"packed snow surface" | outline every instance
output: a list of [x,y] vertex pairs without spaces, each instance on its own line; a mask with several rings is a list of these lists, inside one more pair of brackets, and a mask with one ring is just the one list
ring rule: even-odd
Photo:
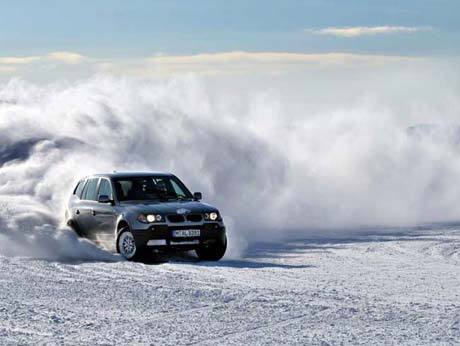
[[274,345],[459,345],[460,338],[460,227],[440,227],[428,229],[413,229],[402,232],[330,239],[321,238],[254,244],[242,259],[217,262],[197,262],[191,254],[173,256],[167,263],[157,264],[132,263],[124,261],[67,262],[16,257],[0,257],[0,345]]

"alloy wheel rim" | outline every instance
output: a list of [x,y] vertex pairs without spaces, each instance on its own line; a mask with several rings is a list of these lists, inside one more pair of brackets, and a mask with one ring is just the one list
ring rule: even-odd
[[121,253],[123,257],[128,258],[128,259],[133,257],[136,251],[136,248],[133,235],[129,232],[124,232],[120,237],[119,245],[120,253]]

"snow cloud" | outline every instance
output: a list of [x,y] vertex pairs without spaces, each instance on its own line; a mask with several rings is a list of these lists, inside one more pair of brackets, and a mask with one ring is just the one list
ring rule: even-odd
[[388,34],[413,33],[423,31],[429,31],[433,29],[426,27],[421,27],[399,26],[381,26],[365,27],[359,26],[357,27],[330,27],[319,29],[309,29],[306,31],[321,35],[328,35],[351,38],[352,37]]

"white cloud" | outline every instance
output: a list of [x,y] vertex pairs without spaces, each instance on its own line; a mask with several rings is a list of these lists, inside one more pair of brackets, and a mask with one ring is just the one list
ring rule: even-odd
[[425,60],[421,58],[398,56],[372,55],[331,52],[332,53],[310,54],[279,52],[252,52],[234,51],[209,54],[183,55],[154,55],[147,57],[128,58],[124,59],[86,57],[78,53],[66,52],[52,52],[46,55],[20,58],[10,57],[0,57],[0,72],[4,78],[12,77],[20,75],[24,77],[35,76],[45,71],[48,79],[54,74],[59,78],[70,76],[76,77],[89,75],[99,72],[107,72],[115,74],[139,76],[164,76],[191,72],[199,74],[224,74],[228,75],[235,74],[268,73],[272,74],[277,73],[319,70],[331,68],[368,68],[405,63],[411,63]]
[[[18,73],[25,72],[33,73],[33,69],[39,67],[47,66],[52,68],[54,64],[54,68],[57,62],[60,65],[74,65],[79,64],[85,61],[86,57],[78,53],[72,52],[59,51],[55,52],[51,52],[45,55],[37,56],[14,57],[16,56],[2,57],[0,55],[0,74],[6,75],[18,72]],[[91,64],[93,62],[87,61]]]
[[81,62],[84,58],[84,56],[78,53],[62,51],[56,51],[58,52],[53,52],[49,53],[47,57],[51,59],[56,60],[63,63],[70,64],[77,64]]
[[17,71],[17,67],[9,65],[4,65],[3,67],[0,63],[0,73],[11,73]]
[[40,59],[42,57],[36,56],[31,56],[29,57],[0,57],[0,65],[12,65],[29,64],[34,62]]
[[324,35],[330,35],[344,37],[354,37],[366,35],[393,34],[402,33],[411,33],[423,31],[428,31],[432,29],[428,27],[419,27],[397,26],[375,26],[373,27],[329,27],[321,29],[308,29],[307,31],[317,34]]
[[255,53],[235,51],[211,54],[202,54],[182,56],[154,56],[147,58],[133,60],[105,62],[100,64],[101,68],[110,72],[134,75],[162,75],[174,73],[191,72],[206,74],[227,74],[261,72],[283,72],[299,70],[306,70],[332,68],[349,68],[372,67],[404,62],[415,61],[420,59],[410,57],[375,55],[368,55],[343,53],[304,54],[281,52],[259,52]]

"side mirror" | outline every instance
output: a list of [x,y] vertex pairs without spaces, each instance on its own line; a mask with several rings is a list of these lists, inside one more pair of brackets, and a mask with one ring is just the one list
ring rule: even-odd
[[98,198],[98,202],[101,203],[111,203],[113,202],[109,197],[108,195],[100,195]]
[[200,192],[194,192],[193,197],[195,201],[200,201],[202,198],[202,193]]

